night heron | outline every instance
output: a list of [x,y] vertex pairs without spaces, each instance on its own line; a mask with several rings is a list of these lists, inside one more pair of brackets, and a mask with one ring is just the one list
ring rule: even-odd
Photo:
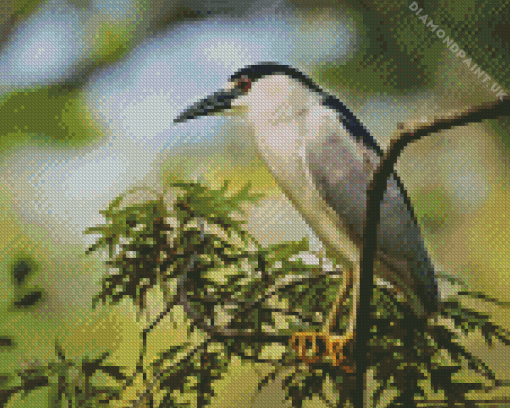
[[[245,67],[233,74],[227,87],[196,103],[179,115],[173,122],[181,122],[215,113],[240,115],[244,119],[246,143],[253,143],[279,185],[325,245],[353,266],[344,282],[340,297],[347,296],[347,286],[353,290],[353,309],[345,336],[329,336],[336,317],[331,315],[324,333],[298,333],[293,338],[293,344],[305,362],[315,362],[317,357],[309,358],[305,356],[305,344],[308,340],[316,353],[319,338],[326,342],[327,354],[333,357],[335,364],[343,360],[342,347],[353,337],[356,306],[359,293],[359,262],[364,220],[366,216],[366,199],[367,189],[382,155],[382,150],[367,130],[347,107],[335,97],[325,92],[308,77],[290,66],[273,63],[262,63]],[[387,189],[381,207],[381,218],[378,231],[377,274],[396,295],[406,300],[418,318],[427,318],[438,310],[440,300],[433,267],[404,187],[395,172],[388,181]],[[338,298],[335,307],[342,303]]]

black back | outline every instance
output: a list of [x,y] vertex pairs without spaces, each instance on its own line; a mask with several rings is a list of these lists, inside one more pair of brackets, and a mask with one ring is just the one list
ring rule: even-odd
[[231,76],[231,80],[234,81],[244,76],[249,78],[253,82],[266,76],[281,74],[286,75],[298,81],[312,91],[321,95],[323,105],[337,112],[340,120],[344,126],[354,138],[373,150],[381,157],[383,152],[375,140],[364,126],[348,108],[334,96],[329,94],[323,90],[306,75],[294,68],[288,65],[279,64],[272,62],[264,62],[247,66],[239,70]]

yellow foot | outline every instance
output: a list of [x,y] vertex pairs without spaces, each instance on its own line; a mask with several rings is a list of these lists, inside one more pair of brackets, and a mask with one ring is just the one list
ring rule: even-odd
[[329,336],[329,356],[332,357],[334,366],[341,366],[346,372],[350,374],[354,373],[354,369],[352,365],[344,364],[340,364],[346,359],[343,352],[343,351],[346,346],[353,338],[352,336]]
[[[309,365],[317,362],[322,357],[331,357],[335,366],[340,366],[345,359],[343,352],[344,348],[349,341],[352,340],[353,336],[333,336],[328,333],[306,332],[299,333],[293,333],[291,343],[294,350],[298,353],[299,357],[305,364]],[[353,373],[354,371],[352,367],[348,365],[343,365],[341,366],[347,373]]]

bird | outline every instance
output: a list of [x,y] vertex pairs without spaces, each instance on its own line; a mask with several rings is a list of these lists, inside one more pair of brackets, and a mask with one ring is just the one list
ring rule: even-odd
[[[367,190],[384,153],[375,138],[347,106],[331,93],[325,91],[308,76],[292,66],[273,62],[263,62],[242,67],[232,75],[224,88],[191,105],[174,119],[174,123],[182,123],[202,116],[219,115],[235,116],[243,120],[245,143],[251,143],[283,191],[324,244],[342,258],[350,261],[353,266],[350,274],[339,294],[332,313],[336,314],[341,301],[347,294],[347,286],[353,291],[353,310],[346,335],[333,337],[330,332],[337,317],[330,315],[328,328],[321,333],[304,332],[293,335],[292,344],[303,361],[309,364],[319,359],[319,342],[326,343],[326,350],[322,355],[332,356],[336,366],[344,360],[342,349],[355,335],[355,303],[359,297],[359,264],[367,202]],[[395,170],[387,181],[387,188],[381,206],[381,215],[378,230],[376,260],[377,265],[376,274],[398,297],[403,298],[417,318],[429,318],[439,311],[440,301],[434,266],[428,253],[412,206],[404,185]],[[306,344],[312,344],[312,358],[306,354]]]

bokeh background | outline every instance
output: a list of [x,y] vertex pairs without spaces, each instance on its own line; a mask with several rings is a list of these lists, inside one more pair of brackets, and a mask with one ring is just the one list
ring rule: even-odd
[[[170,179],[199,179],[217,187],[230,178],[234,189],[250,181],[267,198],[249,210],[248,229],[264,244],[310,237],[314,249],[321,244],[243,141],[243,123],[235,118],[210,117],[175,126],[171,120],[189,104],[220,88],[237,68],[265,60],[289,64],[309,74],[320,86],[344,100],[385,148],[399,122],[414,121],[496,99],[497,89],[510,91],[510,2],[465,1],[416,2],[423,10],[418,17],[410,8],[412,1],[302,1],[94,0],[54,1],[14,0],[0,4],[0,387],[15,384],[14,370],[53,357],[56,338],[71,357],[113,350],[110,362],[135,369],[144,322],[137,322],[132,304],[91,309],[91,301],[106,270],[103,257],[84,257],[84,250],[96,239],[82,231],[103,221],[99,211],[118,195],[137,185],[161,190]],[[510,126],[509,117],[454,129],[424,139],[406,149],[398,165],[437,269],[466,279],[470,287],[510,302],[510,204],[509,181]],[[217,384],[215,407],[286,407],[278,380],[258,393],[256,385],[267,369],[233,360],[229,374]],[[489,351],[478,336],[464,338],[470,352],[486,360],[501,378],[510,380],[510,353],[499,344]],[[425,14],[444,30],[491,79],[485,83],[418,18]],[[165,323],[149,338],[149,355],[187,339],[181,326]],[[46,406],[45,389],[10,401],[9,407]],[[478,302],[471,305],[493,313],[494,321],[510,329],[510,311]],[[162,309],[161,299],[154,295],[151,306],[152,316]],[[499,398],[510,395],[508,388],[495,391],[490,397]],[[307,408],[325,406],[316,400],[305,402]],[[444,296],[453,289],[442,285]]]

